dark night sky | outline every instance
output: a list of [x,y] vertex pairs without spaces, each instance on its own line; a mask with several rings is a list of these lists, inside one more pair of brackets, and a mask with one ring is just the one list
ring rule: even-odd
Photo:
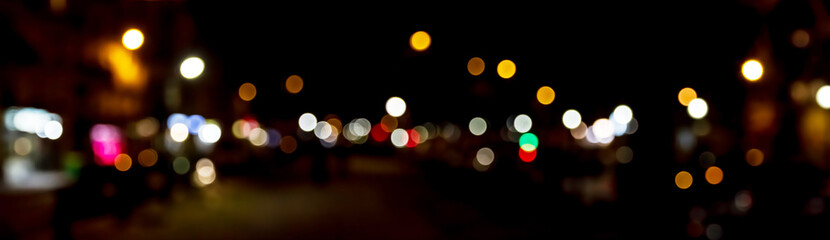
[[[349,117],[379,118],[383,113],[383,104],[388,97],[398,95],[408,102],[415,122],[451,119],[463,121],[483,112],[499,118],[531,110],[535,91],[539,86],[550,85],[557,91],[557,100],[550,108],[559,112],[569,108],[577,108],[587,113],[596,110],[599,118],[618,104],[627,103],[638,109],[658,109],[671,106],[677,90],[685,86],[736,89],[743,87],[737,68],[758,35],[763,20],[754,9],[733,3],[675,3],[660,5],[631,5],[624,3],[565,4],[548,6],[480,6],[472,9],[456,8],[436,11],[427,6],[417,9],[379,9],[355,6],[299,6],[244,4],[234,5],[195,2],[190,4],[200,42],[220,57],[223,80],[230,88],[248,80],[258,85],[261,94],[253,109],[286,109],[273,116],[279,119],[293,118],[311,108],[319,114],[335,113]],[[423,29],[432,35],[433,42],[429,50],[423,53],[413,52],[408,45],[409,34]],[[299,96],[289,96],[281,89],[284,78],[291,74],[298,74],[306,80],[306,87]],[[504,80],[495,75],[495,66],[501,59],[510,59],[517,63],[518,73],[513,79]],[[474,78],[465,71],[466,60],[475,56],[483,57],[487,67],[483,75]],[[298,101],[309,104],[290,104]]]

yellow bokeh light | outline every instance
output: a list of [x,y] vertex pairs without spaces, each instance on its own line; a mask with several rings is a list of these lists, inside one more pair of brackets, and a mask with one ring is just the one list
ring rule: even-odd
[[467,69],[470,74],[474,76],[478,76],[478,75],[482,74],[485,68],[485,65],[484,60],[478,57],[473,57],[468,61],[467,65]]
[[129,30],[125,32],[122,38],[122,42],[123,46],[129,50],[135,50],[139,48],[143,43],[144,41],[144,37],[141,31],[137,29],[129,29]]
[[248,132],[246,132],[244,128],[247,124],[244,120],[241,119],[235,120],[232,125],[232,131],[233,135],[237,138],[242,139],[247,137]]
[[551,87],[547,86],[542,86],[544,87],[539,88],[536,95],[537,99],[540,103],[544,105],[548,105],[552,103],[553,102],[555,98],[555,93],[554,91]]
[[115,43],[109,43],[103,47],[100,57],[101,62],[104,68],[108,69],[112,72],[112,77],[117,88],[134,89],[140,89],[144,87],[146,83],[147,74],[138,58],[136,58],[132,52]]
[[430,46],[431,42],[431,38],[429,34],[424,31],[418,31],[414,33],[413,33],[411,37],[410,38],[410,45],[414,50],[419,51],[425,51]]
[[327,117],[325,121],[333,128],[337,130],[337,132],[342,132],[342,122],[335,116],[332,115]]
[[240,86],[240,87],[238,91],[240,98],[245,101],[251,101],[256,95],[256,88],[253,84],[249,83],[245,83]]
[[678,188],[683,189],[688,189],[692,184],[693,180],[692,176],[689,172],[685,171],[680,171],[682,172],[677,173],[675,177],[675,183]]
[[129,170],[132,165],[132,160],[129,156],[129,155],[125,154],[121,153],[123,154],[119,154],[115,157],[114,164],[117,170],[121,171],[125,171]]
[[753,82],[758,80],[762,77],[763,73],[763,69],[762,65],[759,61],[753,59],[746,61],[742,66],[742,73],[743,75],[748,81]]
[[152,149],[145,149],[138,154],[138,161],[140,165],[146,167],[150,167],[156,164],[158,157],[158,155],[156,151]]
[[707,181],[708,182],[713,185],[719,184],[723,179],[723,172],[721,168],[714,166],[712,166],[707,169],[705,173],[705,177]]
[[50,3],[50,7],[53,13],[58,14],[62,14],[65,12],[67,3],[67,0],[50,0],[49,3]]
[[396,118],[389,115],[384,115],[381,120],[381,127],[384,131],[388,132],[392,132],[394,130],[398,127],[398,122]]
[[685,87],[687,88],[682,88],[678,94],[678,99],[680,103],[684,106],[688,106],[691,101],[697,98],[697,94],[695,90],[689,87]]
[[304,85],[304,81],[303,80],[300,76],[296,75],[290,75],[286,80],[285,84],[286,90],[290,93],[294,94],[299,93],[302,89]]
[[764,155],[763,152],[758,149],[751,149],[747,151],[746,156],[746,161],[749,165],[754,166],[759,166],[763,163],[764,159]]
[[500,77],[504,79],[508,79],[512,77],[513,77],[516,72],[516,66],[514,62],[510,60],[505,59],[500,62],[497,66],[497,72]]

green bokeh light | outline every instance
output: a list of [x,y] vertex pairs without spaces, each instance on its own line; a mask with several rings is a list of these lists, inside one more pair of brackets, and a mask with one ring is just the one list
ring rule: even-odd
[[538,139],[536,135],[532,133],[526,133],[522,134],[519,140],[519,144],[522,149],[527,152],[529,152],[535,150],[538,146]]
[[186,174],[189,170],[190,166],[190,163],[188,159],[184,157],[176,157],[172,163],[173,169],[176,173],[182,175]]

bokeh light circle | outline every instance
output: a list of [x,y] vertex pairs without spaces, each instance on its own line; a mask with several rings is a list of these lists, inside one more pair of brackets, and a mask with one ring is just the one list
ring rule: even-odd
[[707,169],[705,173],[705,178],[707,182],[713,185],[717,185],[718,184],[722,181],[724,176],[723,173],[722,169],[716,166],[712,166],[708,168]]
[[524,114],[519,114],[521,115],[516,116],[513,122],[513,126],[516,131],[520,133],[524,133],[529,131],[532,127],[533,123],[532,124],[532,120],[528,115]]
[[620,124],[628,124],[631,120],[633,117],[633,113],[630,107],[626,105],[618,105],[613,112],[613,116],[614,116],[612,120]]
[[418,31],[414,33],[413,33],[410,38],[410,46],[416,51],[424,51],[430,47],[431,43],[431,38],[429,34],[424,31]]
[[294,152],[297,148],[297,140],[292,136],[285,136],[280,140],[280,144],[279,146],[282,151],[287,154],[290,154]]
[[682,106],[688,106],[691,101],[697,98],[697,94],[695,90],[689,87],[684,87],[686,88],[681,89],[678,94],[678,100]]
[[256,96],[257,92],[256,87],[252,83],[246,82],[241,85],[238,90],[238,94],[240,98],[244,101],[249,101],[253,100]]
[[693,180],[692,176],[689,172],[685,171],[681,171],[676,174],[675,179],[675,183],[678,188],[683,189],[688,189],[692,184]]
[[57,139],[61,136],[63,132],[63,128],[61,123],[57,121],[53,120],[50,120],[43,125],[43,130],[46,137],[52,140],[56,140]]
[[406,104],[405,102],[402,98],[398,97],[392,97],[387,100],[385,107],[387,112],[390,116],[397,117],[399,117],[405,113],[406,109]]
[[123,154],[119,154],[115,157],[114,164],[115,168],[120,171],[126,171],[130,169],[132,165],[132,160],[129,156],[129,155],[125,154],[121,153]]
[[479,117],[474,117],[476,118],[471,119],[468,125],[469,129],[469,130],[473,135],[478,136],[482,135],[487,129],[487,123],[483,118]]
[[310,132],[314,130],[314,129],[317,125],[317,119],[313,114],[309,113],[305,113],[300,116],[300,117],[298,121],[299,126],[302,131],[306,132]]
[[172,165],[174,172],[180,175],[184,175],[185,174],[189,171],[190,167],[190,163],[188,159],[184,157],[180,156],[178,157],[177,157],[173,160]]
[[616,150],[615,155],[616,157],[618,162],[622,164],[626,164],[630,162],[633,158],[633,151],[630,147],[626,146],[621,146]]
[[137,29],[133,28],[134,29],[130,29],[123,34],[122,38],[122,42],[123,46],[129,50],[135,50],[139,48],[143,43],[144,41],[144,37],[141,31]]
[[593,135],[597,137],[599,139],[604,139],[613,136],[614,132],[614,125],[609,119],[605,118],[601,118],[597,120],[596,120],[592,126],[592,131]]
[[519,150],[519,154],[520,160],[522,160],[524,162],[529,162],[527,163],[534,161],[537,155],[537,150],[535,149],[531,151],[526,151],[520,148]]
[[222,132],[220,127],[217,124],[213,123],[206,123],[199,128],[198,133],[198,137],[202,142],[207,143],[214,143],[218,141],[221,137]]
[[408,141],[409,141],[409,137],[407,131],[403,129],[399,128],[394,130],[391,134],[390,139],[394,146],[400,148],[405,147]]
[[479,149],[476,154],[476,161],[480,164],[484,166],[488,166],[493,163],[495,155],[493,151],[489,148],[485,147],[480,149]]
[[195,57],[191,57],[186,59],[181,63],[180,68],[180,72],[183,77],[187,79],[193,79],[201,75],[205,68],[205,65],[201,58]]
[[708,112],[708,107],[707,102],[700,98],[698,98],[693,100],[688,104],[687,111],[690,116],[695,119],[700,119],[706,116]]
[[150,167],[156,164],[156,163],[158,159],[158,153],[153,149],[146,149],[139,152],[138,157],[138,161],[141,166],[146,167]]
[[505,59],[500,62],[497,66],[497,72],[500,77],[504,79],[508,79],[514,76],[516,72],[516,66],[514,62],[510,60]]
[[467,69],[470,74],[474,76],[478,76],[478,75],[482,74],[485,68],[485,65],[484,60],[478,57],[473,57],[468,61],[467,65]]
[[175,123],[169,130],[170,135],[171,139],[177,142],[182,142],[186,140],[189,134],[189,132],[187,126],[183,123]]
[[296,75],[290,75],[286,80],[285,85],[286,89],[289,93],[296,94],[300,92],[303,89],[304,83],[303,79],[300,76]]
[[555,92],[551,87],[547,86],[542,86],[544,87],[540,87],[537,91],[536,97],[538,102],[544,105],[548,105],[552,103],[554,101],[555,97]]
[[763,73],[763,67],[762,65],[759,61],[753,59],[746,61],[742,66],[742,73],[743,75],[748,81],[753,82],[758,80],[762,77]]
[[529,152],[533,151],[538,148],[539,141],[537,136],[535,134],[531,133],[525,133],[520,136],[519,140],[519,144],[520,148],[524,151]]
[[264,146],[268,141],[268,133],[263,129],[258,127],[251,130],[248,136],[248,139],[251,144],[255,146]]
[[746,162],[750,165],[755,167],[759,166],[763,163],[764,159],[764,154],[761,150],[752,148],[754,149],[752,149],[748,150],[745,155]]
[[573,129],[578,128],[582,120],[580,113],[576,110],[572,109],[568,109],[563,115],[562,120],[564,126],[569,129]]
[[826,109],[830,108],[830,85],[825,85],[821,87],[820,87],[817,92],[815,97],[818,104],[818,105],[824,109]]

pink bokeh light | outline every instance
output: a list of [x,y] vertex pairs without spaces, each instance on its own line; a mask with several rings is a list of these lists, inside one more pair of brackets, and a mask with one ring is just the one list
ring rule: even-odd
[[122,152],[123,146],[123,139],[120,130],[117,126],[106,124],[98,124],[93,126],[90,132],[90,138],[93,152],[95,156],[96,163],[103,166],[110,166],[114,164],[115,157]]

